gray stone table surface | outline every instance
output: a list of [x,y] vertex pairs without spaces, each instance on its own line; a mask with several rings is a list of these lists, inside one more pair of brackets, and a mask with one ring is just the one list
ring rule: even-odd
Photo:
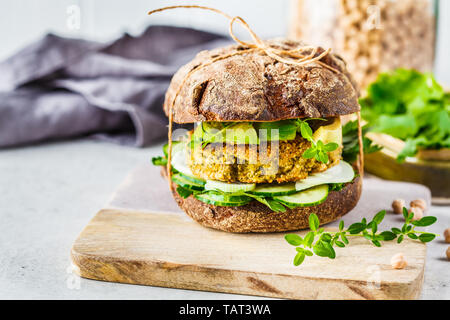
[[[69,256],[71,245],[83,228],[94,215],[108,200],[122,180],[137,166],[150,160],[152,156],[160,154],[161,146],[142,149],[137,149],[84,139],[75,141],[52,143],[0,151],[0,299],[243,299],[261,299],[256,297],[142,286],[111,283],[81,279],[72,272]],[[442,239],[435,240],[434,250],[428,250],[424,287],[422,295],[422,299],[450,299],[450,269],[442,262],[445,258],[445,251],[448,246]],[[428,214],[437,216],[448,225],[450,217],[450,206],[433,206]],[[429,230],[441,234],[446,226],[440,224]]]

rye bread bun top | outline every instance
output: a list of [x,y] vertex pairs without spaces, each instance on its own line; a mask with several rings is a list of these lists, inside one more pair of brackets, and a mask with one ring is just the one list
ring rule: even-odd
[[[315,62],[301,66],[283,63],[268,56],[260,50],[251,49],[238,45],[232,45],[227,47],[201,52],[189,63],[184,66],[175,74],[167,91],[164,106],[167,116],[169,107],[176,95],[173,107],[174,115],[173,120],[177,123],[189,123],[203,121],[274,121],[287,119],[311,117],[331,117],[354,113],[359,111],[357,86],[347,70],[345,62],[337,55],[329,54],[320,61],[339,71],[338,74]],[[285,40],[269,40],[271,46],[288,50],[304,47],[304,43]],[[311,54],[311,49],[305,48],[304,55]],[[317,55],[324,51],[320,49]]]

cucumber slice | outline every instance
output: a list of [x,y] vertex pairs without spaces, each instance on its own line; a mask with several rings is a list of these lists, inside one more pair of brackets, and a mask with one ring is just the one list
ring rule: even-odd
[[231,193],[246,192],[254,190],[257,184],[230,183],[222,182],[221,181],[207,180],[206,184],[205,185],[205,190],[217,190],[228,193]]
[[268,184],[258,185],[251,193],[255,194],[255,195],[271,197],[278,196],[290,195],[296,193],[297,193],[294,182],[289,184],[277,185],[272,184]]
[[185,150],[186,148],[186,144],[184,143],[179,143],[177,144],[172,146],[172,157],[171,164],[174,169],[181,173],[185,176],[191,177],[195,179],[195,177],[186,162],[186,154]]
[[296,182],[295,186],[297,191],[305,190],[319,185],[337,183],[345,183],[350,182],[354,179],[355,175],[354,171],[351,165],[346,162],[341,160],[339,164],[323,172],[310,175],[306,179]]
[[204,190],[204,184],[193,182],[192,180],[188,179],[184,176],[181,174],[174,174],[172,177],[172,181],[176,183],[178,185],[184,188],[194,191],[200,191]]
[[191,176],[188,176],[181,173],[178,173],[180,176],[194,184],[201,185],[203,190],[206,183],[207,182],[199,178]]
[[247,204],[252,201],[252,199],[248,197],[244,196],[227,196],[219,194],[217,194],[209,192],[210,193],[200,194],[194,195],[196,199],[197,199],[205,203],[210,204],[217,206],[222,206],[231,207],[242,206]]
[[[163,152],[166,158],[168,157],[168,148],[169,144],[167,142],[163,147]],[[172,150],[175,146],[176,145],[181,143],[181,141],[180,141],[172,141]]]
[[329,189],[328,185],[320,185],[307,190],[302,191],[292,195],[284,196],[278,196],[274,197],[274,199],[286,204],[298,207],[305,207],[314,206],[323,203],[327,198]]
[[207,183],[203,180],[194,176],[191,170],[188,166],[186,162],[186,144],[181,142],[174,145],[172,149],[172,166],[184,179],[188,180],[194,184],[197,184],[203,186]]

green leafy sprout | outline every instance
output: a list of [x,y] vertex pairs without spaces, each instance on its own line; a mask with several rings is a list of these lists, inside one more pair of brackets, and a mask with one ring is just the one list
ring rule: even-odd
[[303,138],[307,140],[311,143],[311,147],[303,153],[303,158],[307,159],[311,159],[315,158],[318,161],[324,163],[328,163],[329,161],[328,153],[338,149],[339,145],[333,142],[325,144],[320,140],[316,142],[313,138],[313,132],[308,122],[310,120],[326,120],[324,119],[308,119],[304,120],[300,119],[297,119],[296,122],[297,127],[297,131],[301,134]]
[[335,246],[342,248],[346,247],[350,243],[349,238],[354,237],[363,237],[377,247],[381,247],[383,241],[392,241],[397,239],[397,243],[401,243],[406,237],[426,243],[435,239],[436,234],[416,230],[416,227],[426,227],[435,223],[438,218],[431,216],[427,216],[417,221],[413,221],[414,213],[408,213],[407,209],[403,207],[403,215],[406,221],[401,228],[392,228],[391,230],[379,232],[377,227],[383,220],[386,214],[385,210],[378,212],[369,223],[364,217],[361,222],[354,223],[347,228],[344,225],[344,221],[341,220],[339,224],[339,231],[333,232],[325,231],[325,228],[319,228],[320,222],[316,214],[309,215],[309,226],[310,230],[303,238],[299,235],[295,234],[287,234],[284,239],[291,245],[296,247],[296,254],[293,261],[294,265],[298,266],[302,264],[306,257],[315,255],[332,259],[336,258]]

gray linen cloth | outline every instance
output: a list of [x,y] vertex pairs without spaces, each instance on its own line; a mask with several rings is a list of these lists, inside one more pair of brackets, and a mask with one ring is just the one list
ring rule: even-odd
[[0,64],[0,147],[9,147],[51,140],[64,139],[88,135],[122,144],[140,147],[148,145],[165,137],[167,133],[167,119],[162,110],[164,95],[171,78],[178,68],[189,61],[200,51],[228,44],[229,40],[222,36],[192,29],[161,26],[151,26],[137,38],[126,34],[112,43],[101,43],[77,39],[69,39],[50,34],[20,51]]

